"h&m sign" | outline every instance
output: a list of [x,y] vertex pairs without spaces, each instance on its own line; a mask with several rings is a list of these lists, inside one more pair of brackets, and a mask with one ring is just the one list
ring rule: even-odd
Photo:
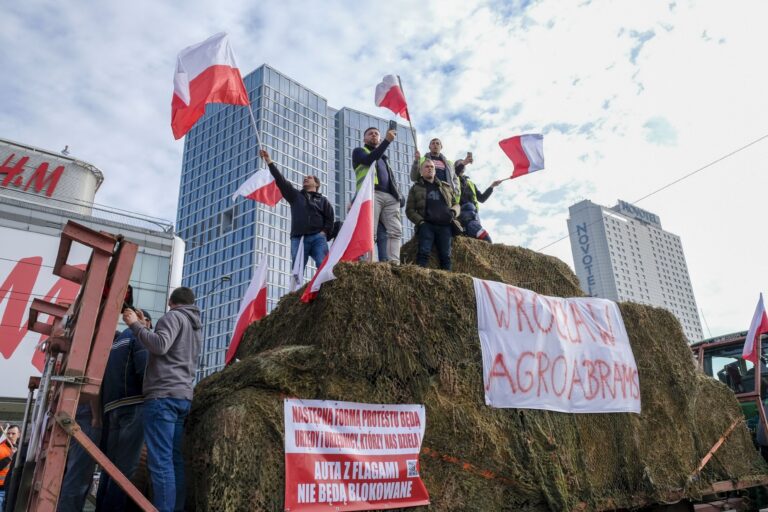
[[24,156],[12,163],[17,154],[10,154],[3,162],[0,166],[0,187],[11,189],[14,188],[27,192],[31,187],[38,194],[44,192],[46,197],[51,197],[56,188],[65,169],[63,165],[56,166],[49,174],[49,162],[41,162],[34,171],[25,178],[24,167],[29,160],[30,156]]

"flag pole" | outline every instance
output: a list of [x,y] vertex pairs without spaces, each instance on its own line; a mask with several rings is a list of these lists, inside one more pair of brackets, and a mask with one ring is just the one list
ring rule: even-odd
[[[418,146],[416,137],[416,133],[412,123],[410,114],[407,105],[406,101],[406,113],[408,117],[410,128],[416,149],[418,152]],[[405,95],[400,77],[401,76],[397,75],[398,83],[404,98],[405,98]]]
[[260,139],[256,121],[251,105],[250,100],[248,104],[248,109],[250,117],[251,123],[253,127],[258,148],[256,150],[263,149],[263,145]]
[[[375,250],[376,254],[376,261],[380,261],[379,258],[377,242],[377,233],[378,225],[374,223],[374,217],[372,214],[371,219],[371,224],[372,228],[371,232],[372,236],[371,245],[372,249],[370,255],[369,261],[372,262],[374,261],[373,255]],[[372,175],[371,178],[371,199],[372,197],[374,212],[375,210],[376,199],[375,196],[375,182]],[[369,173],[377,173],[377,164],[375,160],[369,169]]]

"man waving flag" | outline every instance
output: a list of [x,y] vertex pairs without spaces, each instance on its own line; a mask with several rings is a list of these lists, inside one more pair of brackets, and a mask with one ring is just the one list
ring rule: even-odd
[[308,303],[316,297],[322,284],[336,278],[333,272],[334,265],[340,261],[355,261],[365,254],[373,251],[373,176],[375,172],[375,162],[371,166],[351,206],[346,219],[343,223],[329,253],[306,288],[301,298],[302,302]]
[[235,59],[234,53],[229,43],[227,34],[222,32],[215,35],[202,42],[184,49],[178,55],[174,80],[174,91],[172,101],[172,116],[171,125],[175,139],[182,138],[205,112],[205,105],[209,103],[224,103],[238,105],[249,105],[248,95]]

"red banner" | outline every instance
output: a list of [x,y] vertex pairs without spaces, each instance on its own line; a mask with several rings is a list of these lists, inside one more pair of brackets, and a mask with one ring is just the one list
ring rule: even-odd
[[289,399],[284,402],[285,417],[286,511],[327,511],[331,505],[333,510],[344,511],[399,508],[429,504],[429,497],[425,486],[420,477],[419,455],[425,428],[425,410],[423,405],[389,405]]

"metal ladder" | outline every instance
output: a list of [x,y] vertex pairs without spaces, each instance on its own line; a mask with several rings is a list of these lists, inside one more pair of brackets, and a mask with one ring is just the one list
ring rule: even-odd
[[[45,345],[46,363],[42,377],[30,379],[29,392],[22,429],[23,437],[29,424],[30,435],[27,456],[23,463],[19,456],[14,469],[11,485],[16,497],[14,512],[55,512],[65,469],[70,438],[78,442],[143,511],[153,511],[154,507],[82,431],[74,419],[79,401],[97,400],[118,320],[123,304],[138,246],[112,234],[95,231],[70,220],[63,229],[53,274],[81,285],[75,304],[66,306],[35,299],[30,308],[28,329],[49,336]],[[88,264],[84,269],[66,263],[74,242],[93,249]],[[40,314],[49,316],[49,322],[39,321]],[[32,410],[31,404],[35,388],[38,394]],[[18,478],[19,488],[14,487]]]

